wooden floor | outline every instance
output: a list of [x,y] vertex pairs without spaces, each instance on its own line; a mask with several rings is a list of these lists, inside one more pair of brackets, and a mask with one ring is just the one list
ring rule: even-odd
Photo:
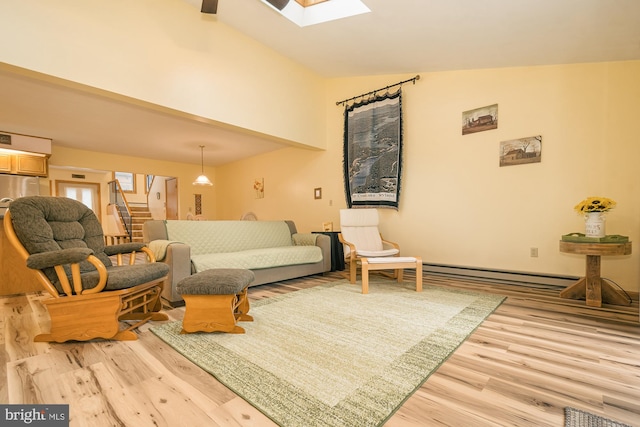
[[[557,298],[559,288],[527,287],[424,275],[424,286],[446,286],[500,294],[509,297],[404,404],[387,423],[387,427],[464,426],[564,426],[564,407],[570,406],[640,427],[640,329],[637,300],[631,307],[587,308],[583,302]],[[274,426],[270,420],[203,371],[185,359],[144,327],[139,332],[139,340],[127,342],[97,342],[60,344],[32,343],[33,336],[47,327],[48,316],[40,301],[47,296],[37,293],[0,298],[1,351],[0,356],[0,403],[23,404],[45,404],[66,403],[70,405],[70,426]],[[250,288],[250,297],[254,300],[313,286],[342,278],[337,272],[323,276],[317,276]],[[172,319],[182,319],[184,308],[166,310]]]

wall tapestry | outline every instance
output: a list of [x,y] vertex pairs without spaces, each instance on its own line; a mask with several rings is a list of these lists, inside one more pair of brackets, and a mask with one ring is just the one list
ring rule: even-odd
[[346,198],[348,207],[389,207],[397,209],[399,200],[402,160],[402,127],[401,88],[395,94],[376,95],[372,98],[357,102],[345,108],[344,142],[344,174]]

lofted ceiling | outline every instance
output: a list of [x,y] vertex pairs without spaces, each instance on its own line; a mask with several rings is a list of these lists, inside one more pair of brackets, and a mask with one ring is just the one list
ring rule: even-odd
[[[640,59],[640,0],[484,0],[480,2],[465,0],[362,0],[372,12],[343,19],[305,27],[299,27],[259,0],[219,0],[217,13],[210,23],[223,22],[327,78],[355,76],[414,73],[472,69]],[[8,68],[0,68],[0,90],[4,99],[0,106],[0,131],[47,137],[62,146],[200,164],[198,145],[205,145],[205,165],[216,166],[288,146],[285,141],[115,96],[85,91],[50,80],[44,80],[14,73]],[[193,6],[194,20],[200,19],[201,0],[181,0]],[[184,146],[194,146],[194,150],[185,150]]]
[[[258,0],[219,0],[217,19],[256,39],[324,76],[334,77],[414,73],[471,69],[640,59],[640,1],[634,0],[487,0],[480,1],[456,0],[361,0],[372,12],[302,28],[281,17],[274,9],[265,6]],[[199,0],[183,0],[197,5]]]

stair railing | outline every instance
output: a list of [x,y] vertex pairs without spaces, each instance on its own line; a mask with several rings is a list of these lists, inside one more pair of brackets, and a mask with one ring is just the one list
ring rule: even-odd
[[129,236],[129,241],[133,241],[133,230],[131,210],[124,194],[118,180],[116,179],[108,183],[109,193],[109,204],[114,205],[118,214],[119,219],[123,225],[127,235]]

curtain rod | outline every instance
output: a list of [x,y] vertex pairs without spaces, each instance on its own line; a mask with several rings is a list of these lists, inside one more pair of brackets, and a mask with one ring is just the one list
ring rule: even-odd
[[420,79],[420,75],[416,75],[415,77],[396,83],[385,87],[356,96],[340,101],[336,102],[336,105],[343,105],[348,102],[355,99],[359,98],[389,89],[393,87],[401,85],[412,81],[414,85],[416,81]]

